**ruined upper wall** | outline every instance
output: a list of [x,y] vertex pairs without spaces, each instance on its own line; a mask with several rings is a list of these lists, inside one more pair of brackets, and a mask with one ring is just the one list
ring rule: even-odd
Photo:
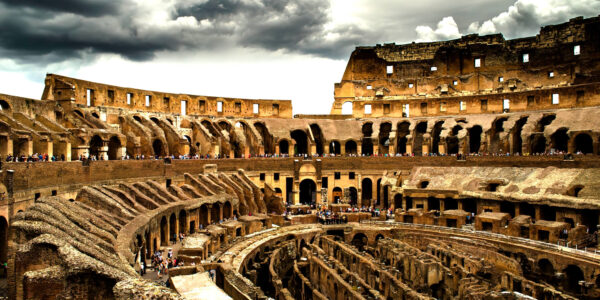
[[[506,41],[501,34],[484,36],[470,35],[455,40],[427,43],[414,43],[402,45],[391,44],[377,45],[373,47],[357,47],[351,56],[341,82],[335,85],[335,99],[331,114],[341,114],[343,102],[362,102],[354,105],[352,115],[360,117],[368,115],[375,117],[390,115],[401,116],[403,112],[407,115],[444,115],[447,106],[458,107],[464,102],[463,113],[481,113],[487,110],[479,107],[488,106],[480,101],[500,94],[499,98],[512,100],[511,93],[518,93],[520,98],[526,93],[545,90],[552,94],[556,88],[592,85],[600,82],[600,39],[597,33],[600,29],[600,17],[586,19],[579,17],[562,24],[543,27],[537,36]],[[538,100],[532,98],[530,102],[535,101],[534,105],[510,106],[511,110],[526,110],[547,109],[548,103],[562,108],[550,98]],[[569,106],[582,106],[599,105],[595,102],[572,104],[584,97],[596,99],[595,94],[578,94],[574,91],[567,99],[561,98],[560,104],[567,100]],[[379,108],[382,101],[395,102],[386,108]],[[364,107],[374,100],[371,114]],[[464,100],[465,95],[477,98]],[[438,101],[448,98],[447,104]],[[436,103],[431,107],[432,98]],[[407,109],[400,104],[408,104]]]
[[[185,105],[185,115],[218,116],[251,117],[262,118],[292,118],[292,105],[291,100],[267,100],[218,97],[168,93],[136,89],[116,86],[93,82],[52,74],[46,74],[45,87],[42,97],[43,100],[58,100],[73,101],[77,104],[92,106],[103,106],[154,112],[160,112],[178,114],[184,114],[182,107]],[[257,112],[254,105],[258,105]]]

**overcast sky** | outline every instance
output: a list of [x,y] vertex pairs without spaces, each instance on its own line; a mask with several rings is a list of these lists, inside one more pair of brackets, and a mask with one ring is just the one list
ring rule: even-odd
[[203,95],[271,99],[292,99],[295,114],[328,114],[333,100],[333,85],[340,80],[351,51],[358,45],[373,45],[378,43],[444,40],[453,39],[469,33],[487,34],[501,32],[507,39],[537,34],[540,26],[568,21],[571,17],[582,16],[590,17],[600,15],[600,0],[471,0],[467,1],[427,0],[414,1],[396,0],[91,0],[0,0],[0,93],[40,99],[45,73],[54,73],[103,83],[169,92]]

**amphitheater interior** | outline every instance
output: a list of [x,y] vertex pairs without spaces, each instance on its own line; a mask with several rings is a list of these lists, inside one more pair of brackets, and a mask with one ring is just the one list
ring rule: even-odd
[[[340,82],[335,84],[334,104],[329,115],[293,115],[291,100],[245,99],[166,93],[109,85],[47,73],[41,100],[0,94],[0,223],[1,297],[14,299],[600,299],[600,256],[597,252],[600,205],[600,17],[576,18],[562,24],[544,26],[536,36],[507,41],[502,35],[469,35],[452,41],[356,47]],[[179,262],[159,277],[154,262],[159,252],[165,261],[170,249]]]

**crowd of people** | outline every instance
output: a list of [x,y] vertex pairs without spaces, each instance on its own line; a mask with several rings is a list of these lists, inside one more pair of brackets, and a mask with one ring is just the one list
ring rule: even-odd
[[[573,154],[568,152],[560,151],[550,151],[548,152],[527,154],[523,155],[519,153],[501,152],[496,152],[492,153],[488,152],[443,154],[435,153],[425,153],[421,155],[416,155],[415,153],[377,154],[364,154],[348,153],[343,155],[339,154],[298,154],[290,156],[289,154],[270,154],[250,155],[246,156],[242,154],[239,158],[244,159],[248,158],[252,159],[257,158],[284,158],[295,157],[307,159],[313,158],[350,157],[413,157],[418,156],[441,157],[450,156],[455,157],[459,160],[463,160],[467,157],[485,157],[489,156],[494,157],[525,156],[562,156],[566,159],[573,159]],[[164,160],[162,159],[183,160],[214,159],[231,159],[232,157],[227,154],[219,154],[213,155],[209,154],[201,155],[196,154],[161,156],[160,155],[148,156],[142,154],[133,156],[127,155],[122,156],[119,160]],[[0,161],[13,162],[44,162],[67,161],[64,153],[59,156],[37,153],[30,155],[15,155],[9,154],[4,161],[0,156]],[[87,160],[91,161],[106,160],[106,155],[84,155],[82,154],[72,160],[86,161]],[[578,151],[574,155],[583,155],[582,151]]]

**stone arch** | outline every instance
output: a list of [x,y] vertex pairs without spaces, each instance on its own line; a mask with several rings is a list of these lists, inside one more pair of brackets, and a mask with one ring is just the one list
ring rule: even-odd
[[379,153],[386,154],[384,153],[389,153],[389,147],[391,143],[389,137],[392,130],[392,123],[390,122],[382,122],[379,127],[379,134],[378,138],[379,142]]
[[316,186],[315,182],[311,179],[305,179],[300,182],[299,188],[300,190],[300,199],[299,199],[301,204],[310,204],[316,201]]
[[523,141],[521,136],[522,130],[525,124],[527,123],[528,117],[523,117],[518,120],[515,124],[515,125],[511,131],[512,136],[513,138],[512,149],[511,149],[513,154],[520,153],[522,153],[523,149]]
[[356,188],[354,187],[349,187],[349,192],[350,202],[349,204],[353,206],[359,205],[358,204],[358,193]]
[[211,210],[211,221],[215,223],[218,223],[221,219],[221,207],[220,203],[216,202],[215,202],[212,207]]
[[427,128],[427,121],[423,121],[418,123],[415,128],[413,136],[413,147],[412,152],[416,155],[420,156],[423,154],[422,147],[423,149],[424,135],[426,134]]
[[347,101],[342,104],[342,114],[345,115],[352,115],[353,113],[353,102]]
[[550,283],[554,277],[555,271],[553,264],[547,259],[545,258],[541,258],[543,259],[538,260],[537,265],[538,271],[544,280]]
[[390,186],[386,184],[386,185],[383,186],[382,205],[383,205],[382,208],[384,209],[388,209],[390,208],[389,197],[389,192]]
[[459,152],[459,143],[458,134],[463,128],[462,126],[458,125],[457,125],[453,127],[453,128],[450,135],[446,138],[447,153],[450,154],[458,154]]
[[505,131],[504,127],[504,123],[508,120],[508,117],[498,117],[493,123],[490,130],[490,139],[489,152],[494,153],[504,152],[508,149],[504,149],[504,144],[502,140],[500,140],[500,133]]
[[404,154],[407,153],[407,136],[410,135],[410,123],[406,121],[404,121],[397,124],[397,138],[396,153]]
[[355,247],[360,251],[364,251],[364,246],[368,245],[368,238],[364,233],[360,232],[354,235],[352,239],[351,244]]
[[303,130],[295,130],[290,133],[292,138],[296,143],[295,145],[294,154],[297,155],[309,154],[308,137],[305,131]]
[[200,206],[199,213],[199,221],[202,226],[205,227],[209,225],[209,212],[207,204],[203,204]]
[[373,123],[371,122],[367,122],[362,125],[363,140],[362,138],[362,155],[368,155],[368,156],[373,154],[373,145],[371,137],[373,132]]
[[580,133],[580,134],[575,135],[573,145],[574,143],[574,149],[576,153],[582,152],[580,153],[586,154],[593,153],[593,141],[590,135],[586,133]]
[[170,215],[169,222],[169,239],[173,239],[176,236],[177,232],[177,218],[175,213],[173,213]]
[[440,135],[443,128],[442,128],[444,121],[439,121],[437,122],[436,122],[432,130],[431,137],[432,135],[432,149],[429,151],[436,154],[440,154],[439,153]]
[[376,182],[376,204],[377,206],[380,205],[381,201],[381,178],[379,178]]
[[582,270],[576,265],[569,265],[563,270],[564,276],[562,284],[563,289],[569,292],[576,294],[581,294],[581,287],[579,284],[579,282],[584,280],[584,274]]
[[559,151],[568,152],[568,141],[569,143],[568,129],[566,128],[560,128],[551,135],[551,146],[554,150]]
[[357,146],[356,142],[352,140],[347,140],[345,144],[345,152],[347,155],[350,154],[357,154]]
[[231,218],[232,216],[232,206],[230,201],[226,201],[223,206],[223,217],[227,219]]
[[109,139],[108,146],[108,159],[111,160],[116,160],[121,159],[121,147],[122,147],[120,139],[116,136],[114,136]]
[[163,142],[159,139],[155,139],[152,144],[153,154],[156,156],[165,156],[166,154],[164,149],[165,149]]
[[335,204],[339,203],[341,200],[343,196],[343,192],[341,188],[339,187],[334,187],[332,191],[332,202]]
[[284,139],[281,139],[279,142],[279,153],[282,154],[289,154],[289,144],[288,140]]
[[1,111],[5,113],[10,113],[11,109],[11,107],[9,103],[8,102],[4,100],[0,100],[0,111]]
[[184,234],[188,232],[187,223],[187,213],[185,209],[182,209],[179,213],[179,234]]
[[166,216],[164,216],[161,218],[160,227],[160,240],[162,245],[167,245],[169,240],[168,235],[168,225]]
[[394,209],[402,208],[402,199],[403,197],[401,193],[398,193],[394,195]]
[[332,140],[330,144],[329,153],[331,154],[340,155],[341,153],[341,146],[339,142],[340,141]]
[[545,153],[546,151],[546,140],[545,135],[537,133],[539,134],[534,134],[530,136],[530,152],[533,154]]
[[322,133],[321,129],[319,125],[315,123],[314,123],[310,125],[310,127],[315,143],[316,152],[319,156],[324,154],[324,149],[325,139]]
[[369,178],[363,178],[361,184],[361,195],[362,205],[365,206],[369,206],[372,198],[373,192],[373,184],[371,179]]
[[255,121],[254,126],[259,133],[261,135],[265,154],[271,154],[275,153],[275,147],[273,139],[273,137],[269,132],[268,128],[266,126],[263,122],[256,122]]
[[481,145],[481,141],[482,127],[478,125],[472,127],[468,130],[469,136],[469,153],[479,153],[480,151]]
[[94,156],[100,159],[100,154],[104,143],[102,139],[99,135],[94,135],[91,139],[89,145],[89,153],[90,157]]

